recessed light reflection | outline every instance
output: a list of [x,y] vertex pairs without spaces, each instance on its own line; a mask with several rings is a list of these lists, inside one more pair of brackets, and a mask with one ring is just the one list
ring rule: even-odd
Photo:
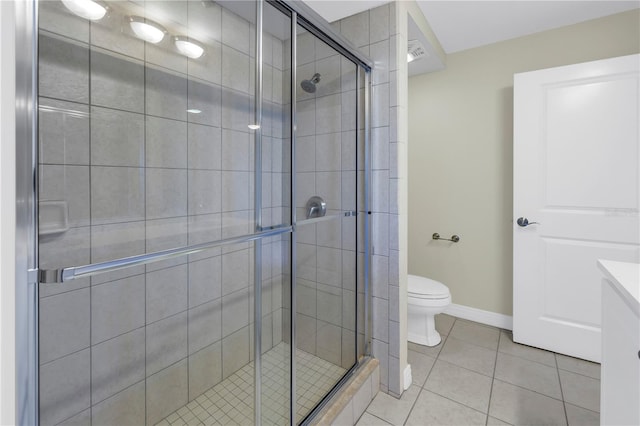
[[148,42],[155,44],[159,43],[164,38],[166,31],[161,25],[154,22],[138,16],[130,16],[129,19],[131,28],[137,37]]
[[204,52],[204,48],[201,43],[197,41],[186,36],[174,36],[174,42],[178,51],[189,58],[196,59],[202,56]]
[[102,19],[107,12],[107,6],[102,3],[103,2],[92,0],[62,0],[65,7],[75,14],[83,18],[94,21]]
[[187,109],[186,111],[189,113],[196,114],[200,114],[202,111],[198,109]]
[[260,125],[256,124],[249,124],[248,127],[249,129],[254,130],[260,129]]

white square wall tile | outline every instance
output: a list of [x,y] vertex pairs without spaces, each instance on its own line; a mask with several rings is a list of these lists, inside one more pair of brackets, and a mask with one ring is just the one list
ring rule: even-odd
[[187,194],[184,190],[187,185],[187,174],[186,170],[171,169],[154,169],[148,168],[146,171],[146,219],[156,219],[183,216],[187,216]]
[[196,124],[189,124],[187,129],[188,159],[188,168],[195,169],[221,170],[221,145],[222,137],[220,128],[207,126]]
[[188,108],[187,120],[192,123],[196,123],[210,126],[221,127],[222,92],[221,87],[217,84],[198,81],[189,78],[187,90],[187,110]]
[[40,97],[38,114],[39,124],[39,146],[40,152],[39,163],[44,164],[66,164],[89,165],[89,109],[87,105]]
[[89,386],[91,382],[90,365],[90,349],[85,349],[54,361],[40,367],[40,421],[44,424],[56,424],[91,406]]
[[[142,381],[107,399],[93,406],[90,412],[91,419],[89,420],[94,424],[116,425],[131,424],[143,425],[145,420],[145,383]],[[81,422],[78,424],[87,424]]]
[[91,324],[92,330],[91,337],[93,345],[143,326],[145,322],[145,313],[143,307],[145,303],[145,275],[138,275],[120,280],[93,286],[91,290]]
[[145,222],[143,221],[105,225],[91,226],[91,262],[97,262],[111,260],[143,253],[145,249]]
[[131,167],[112,167],[92,166],[91,171],[91,217],[93,225],[123,222],[129,222],[143,220],[145,208],[144,198],[145,190],[145,174],[143,168]]
[[176,266],[147,273],[146,279],[147,283],[146,294],[146,312],[147,324],[170,316],[187,309],[187,265]]
[[222,334],[225,338],[234,333],[235,333],[244,328],[249,324],[249,311],[250,299],[248,289],[243,289],[222,297]]
[[105,108],[91,107],[91,165],[144,167],[145,163],[144,149],[145,141],[145,123],[143,114]]
[[186,75],[173,72],[166,69],[156,68],[147,66],[145,69],[145,98],[146,108],[145,112],[150,115],[178,120],[182,121],[186,121],[187,115],[187,94],[188,88]]
[[168,367],[187,356],[187,313],[184,312],[148,325],[146,329],[146,373],[148,377]]
[[39,349],[40,353],[40,364],[46,363],[53,360],[88,347],[90,343],[90,289],[80,289],[41,299],[39,307],[40,335]]
[[91,104],[140,113],[144,112],[145,78],[145,70],[142,62],[104,50],[93,49],[91,53]]
[[88,103],[89,97],[89,50],[86,44],[49,36],[43,34],[39,38],[39,48],[41,53],[39,59],[39,95],[64,100],[84,103]]
[[159,421],[167,415],[184,405],[188,402],[188,369],[186,360],[182,360],[174,365],[152,376],[147,378],[146,387],[147,393],[146,397],[147,417],[147,425],[152,425]]
[[[67,208],[67,219],[69,227],[89,226],[90,201],[89,192],[89,181],[90,167],[84,166],[41,165],[39,179],[39,198],[41,208],[48,204],[47,201],[53,201],[59,206],[63,202],[62,206]],[[60,228],[63,224],[55,220],[48,223],[41,214],[40,221],[40,227]],[[49,238],[61,238],[60,234],[47,236]]]
[[145,151],[146,167],[187,168],[187,123],[156,117],[146,116]]
[[221,285],[222,281],[221,274],[221,256],[215,256],[189,263],[189,306],[193,307],[212,300],[221,297]]
[[222,303],[221,299],[217,299],[210,302],[205,303],[189,310],[188,317],[189,353],[192,354],[220,340],[222,336],[221,326],[222,320]]
[[222,209],[222,176],[220,171],[206,170],[188,170],[188,211],[189,215],[198,215],[205,214],[220,213]]
[[135,383],[145,379],[145,330],[140,328],[92,347],[92,358],[91,391],[92,403],[95,404],[118,393]]
[[248,55],[233,48],[223,45],[222,50],[222,86],[245,93],[249,93],[250,85],[250,75],[251,63],[250,58]]

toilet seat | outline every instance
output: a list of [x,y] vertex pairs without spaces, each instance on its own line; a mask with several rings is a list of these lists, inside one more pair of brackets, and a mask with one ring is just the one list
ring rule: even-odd
[[408,297],[412,298],[421,299],[438,300],[450,298],[450,293],[448,287],[437,281],[425,277],[417,276],[409,276],[408,285]]

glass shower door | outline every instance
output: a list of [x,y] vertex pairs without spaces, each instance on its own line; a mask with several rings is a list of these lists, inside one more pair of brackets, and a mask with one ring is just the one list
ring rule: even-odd
[[358,209],[357,190],[357,66],[304,27],[298,25],[296,56],[296,117],[297,127],[295,143],[296,269],[296,410],[298,422],[306,417],[356,362],[356,347],[357,213]]
[[[263,128],[251,128],[256,122],[256,2],[172,1],[108,2],[108,9],[78,10],[79,1],[39,1],[39,234],[40,269],[65,270],[64,282],[39,284],[40,424],[165,424],[185,422],[253,424],[255,409],[255,329],[260,330],[262,372],[273,365],[270,378],[289,386],[290,364],[283,337],[290,316],[283,315],[283,289],[289,287],[290,223],[288,96],[286,39],[265,31],[263,39]],[[280,424],[288,423],[288,390],[284,389],[287,401],[270,404],[269,415]],[[262,377],[262,402],[270,401],[265,393],[272,386]],[[95,272],[93,266],[121,264],[127,265]],[[155,262],[132,261],[166,253]],[[262,317],[255,320],[256,304]]]

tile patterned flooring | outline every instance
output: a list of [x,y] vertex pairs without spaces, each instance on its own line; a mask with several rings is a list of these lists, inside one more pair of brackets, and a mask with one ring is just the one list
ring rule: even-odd
[[436,326],[444,340],[433,348],[409,343],[408,360],[412,367],[413,385],[398,399],[383,393],[378,394],[357,423],[358,426],[379,425],[547,425],[573,425],[586,426],[599,424],[600,365],[538,349],[514,343],[510,332],[441,314],[436,317]]
[[[158,423],[158,426],[253,425],[253,380],[254,364],[251,362],[223,381],[213,387],[185,406],[177,410]],[[289,373],[289,344],[281,343],[264,354],[262,359],[263,391],[262,401],[263,411],[262,417],[264,425],[288,425]],[[298,371],[297,378],[297,421],[302,420],[345,373],[345,369],[301,350],[296,350]]]

